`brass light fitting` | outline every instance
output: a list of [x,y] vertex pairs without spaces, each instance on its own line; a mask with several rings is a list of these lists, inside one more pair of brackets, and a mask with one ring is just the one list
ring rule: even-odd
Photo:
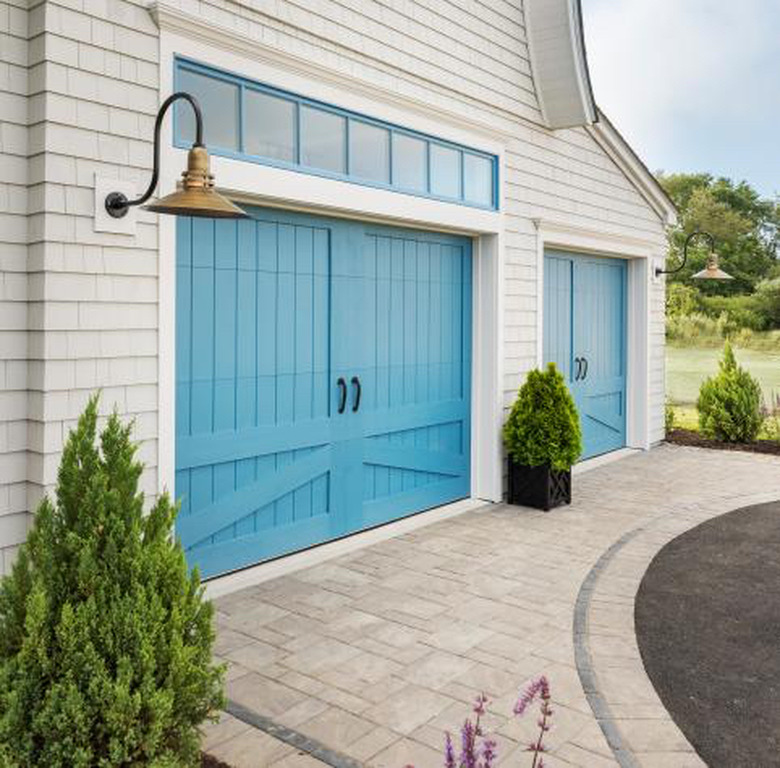
[[160,149],[160,130],[164,114],[175,100],[184,99],[192,106],[196,121],[196,138],[188,154],[187,169],[183,172],[176,191],[143,208],[160,213],[185,216],[216,218],[246,218],[248,214],[214,189],[214,177],[210,172],[208,151],[203,143],[203,121],[199,104],[193,96],[185,92],[177,92],[168,97],[163,103],[157,115],[154,132],[154,164],[152,178],[146,192],[135,200],[128,200],[124,193],[116,192],[109,193],[105,200],[105,208],[113,218],[123,218],[131,206],[142,205],[152,196],[159,179]]
[[695,237],[700,236],[704,237],[709,241],[710,251],[706,268],[693,275],[693,279],[733,280],[733,277],[719,269],[714,237],[707,232],[698,230],[698,229],[688,235],[684,243],[683,255],[683,259],[681,263],[677,268],[670,270],[656,268],[655,272],[656,276],[663,274],[673,274],[677,273],[683,269],[687,262],[688,248],[690,243]]
[[692,276],[695,279],[730,280],[733,280],[734,278],[719,268],[717,256],[713,253],[708,259],[706,267],[702,270]]

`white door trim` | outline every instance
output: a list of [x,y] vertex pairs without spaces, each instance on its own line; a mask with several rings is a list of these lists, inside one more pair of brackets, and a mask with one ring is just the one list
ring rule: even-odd
[[[268,206],[461,234],[471,237],[474,243],[472,366],[472,498],[493,501],[502,500],[502,449],[501,444],[503,357],[503,215],[498,211],[487,211],[402,194],[221,157],[212,157],[212,166],[219,188],[238,200],[261,206]],[[384,105],[345,85],[337,91],[331,81],[322,85],[313,75],[302,82],[300,73],[286,73],[283,67],[248,59],[197,40],[191,40],[162,29],[160,36],[160,102],[173,91],[174,56],[181,54],[218,68],[246,74],[276,87],[289,89],[323,100],[323,88],[330,103],[392,121],[490,152],[499,156],[499,179],[504,179],[504,143],[499,135],[488,141],[482,132],[469,133],[460,125],[437,122],[432,132],[430,120],[413,111],[399,115],[398,105]],[[175,380],[176,230],[174,217],[159,216],[159,427],[158,484],[160,492],[175,489]],[[161,195],[168,193],[186,164],[186,152],[173,146],[171,120],[163,122],[161,138]],[[499,209],[503,208],[503,193],[499,190]]]

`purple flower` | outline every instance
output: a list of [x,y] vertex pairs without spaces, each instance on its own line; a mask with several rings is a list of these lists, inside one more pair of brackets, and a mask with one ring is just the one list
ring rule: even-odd
[[497,755],[496,749],[497,745],[495,741],[487,738],[484,742],[482,750],[482,764],[481,768],[492,768],[493,762]]
[[549,699],[549,684],[546,677],[543,675],[531,682],[520,696],[514,708],[515,715],[522,715],[530,704],[539,696],[544,700]]
[[470,720],[466,720],[461,730],[461,736],[462,748],[460,761],[463,768],[477,768],[476,742],[476,733],[475,728]]
[[[475,717],[466,719],[461,727],[461,751],[457,759],[451,735],[448,731],[445,735],[444,768],[493,768],[497,757],[497,742],[493,739],[485,738],[482,727],[482,719],[487,710],[488,697],[482,692],[476,698],[472,707]],[[539,700],[539,716],[537,720],[539,734],[536,740],[528,744],[526,751],[534,754],[531,768],[546,768],[541,755],[548,751],[543,742],[546,734],[550,729],[549,719],[553,712],[550,706],[550,689],[548,679],[542,675],[529,683],[519,697],[514,707],[514,713],[521,716],[534,701]]]
[[455,755],[454,748],[452,742],[451,734],[447,731],[446,735],[445,746],[445,768],[456,768]]
[[485,712],[485,705],[487,704],[488,700],[484,693],[481,693],[476,699],[473,708],[473,712],[479,716],[483,715]]

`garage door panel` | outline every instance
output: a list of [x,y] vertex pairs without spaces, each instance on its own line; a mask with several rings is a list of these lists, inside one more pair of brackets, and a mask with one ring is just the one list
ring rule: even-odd
[[583,434],[583,458],[588,458],[625,446],[626,422],[625,404],[626,400],[626,264],[624,260],[576,255],[549,251],[545,256],[544,361],[553,361],[562,372],[573,395],[580,417]]
[[467,461],[460,451],[456,452],[427,450],[402,444],[382,443],[368,443],[364,452],[364,461],[370,465],[399,468],[415,472],[426,473],[438,473],[445,476],[460,476],[467,467]]
[[[322,542],[468,495],[470,438],[471,252],[466,239],[258,209],[251,220],[238,222],[181,219],[177,229],[177,331],[176,492],[183,502],[176,529],[189,558],[207,577]],[[341,397],[337,379],[344,378],[348,391],[343,413],[338,413]]]
[[[361,372],[361,380],[376,390],[362,409],[363,430],[364,498],[372,511],[365,510],[366,524],[372,524],[383,509],[390,520],[430,506],[454,500],[452,479],[469,478],[469,448],[464,449],[463,434],[469,419],[470,345],[470,315],[465,317],[470,284],[464,277],[471,272],[471,256],[467,241],[415,233],[367,232],[363,251],[370,265],[365,278],[374,301],[366,331],[374,330],[373,358]],[[376,508],[369,505],[381,499],[383,503]]]
[[[289,221],[259,220],[239,222],[182,219],[177,229],[177,494],[183,502],[176,533],[208,576],[212,571],[212,548],[253,535],[259,530],[281,529],[331,511],[327,475],[330,470],[327,444],[331,441],[329,363],[327,344],[323,355],[323,332],[327,338],[330,320],[329,243],[327,229]],[[237,554],[234,568],[246,564]]]
[[289,453],[280,454],[277,459],[285,458],[284,462],[279,461],[277,471],[264,473],[257,480],[239,488],[235,487],[235,467],[230,463],[213,466],[214,486],[213,501],[190,512],[186,525],[178,532],[185,548],[202,542],[217,533],[222,532],[277,500],[287,502],[278,516],[283,523],[287,506],[291,508],[291,519],[304,519],[311,516],[312,491],[313,480],[326,473],[330,465],[329,447],[321,447],[304,455],[293,456]]
[[429,483],[422,487],[385,496],[366,502],[364,506],[364,519],[366,527],[379,525],[393,519],[397,519],[399,507],[403,507],[408,515],[442,505],[442,498],[451,501],[466,497],[469,493],[469,481],[462,477],[457,477]]

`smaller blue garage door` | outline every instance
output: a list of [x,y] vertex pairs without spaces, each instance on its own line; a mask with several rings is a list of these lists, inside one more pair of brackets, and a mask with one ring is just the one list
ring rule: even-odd
[[624,447],[626,442],[626,308],[627,270],[625,260],[577,255],[549,250],[545,255],[544,286],[544,360],[555,362],[563,374],[575,400],[580,415],[583,432],[583,458],[588,458]]
[[176,528],[190,562],[210,577],[469,496],[470,487],[471,245],[469,239],[254,208],[248,221],[179,220],[177,227],[176,494],[183,502]]

